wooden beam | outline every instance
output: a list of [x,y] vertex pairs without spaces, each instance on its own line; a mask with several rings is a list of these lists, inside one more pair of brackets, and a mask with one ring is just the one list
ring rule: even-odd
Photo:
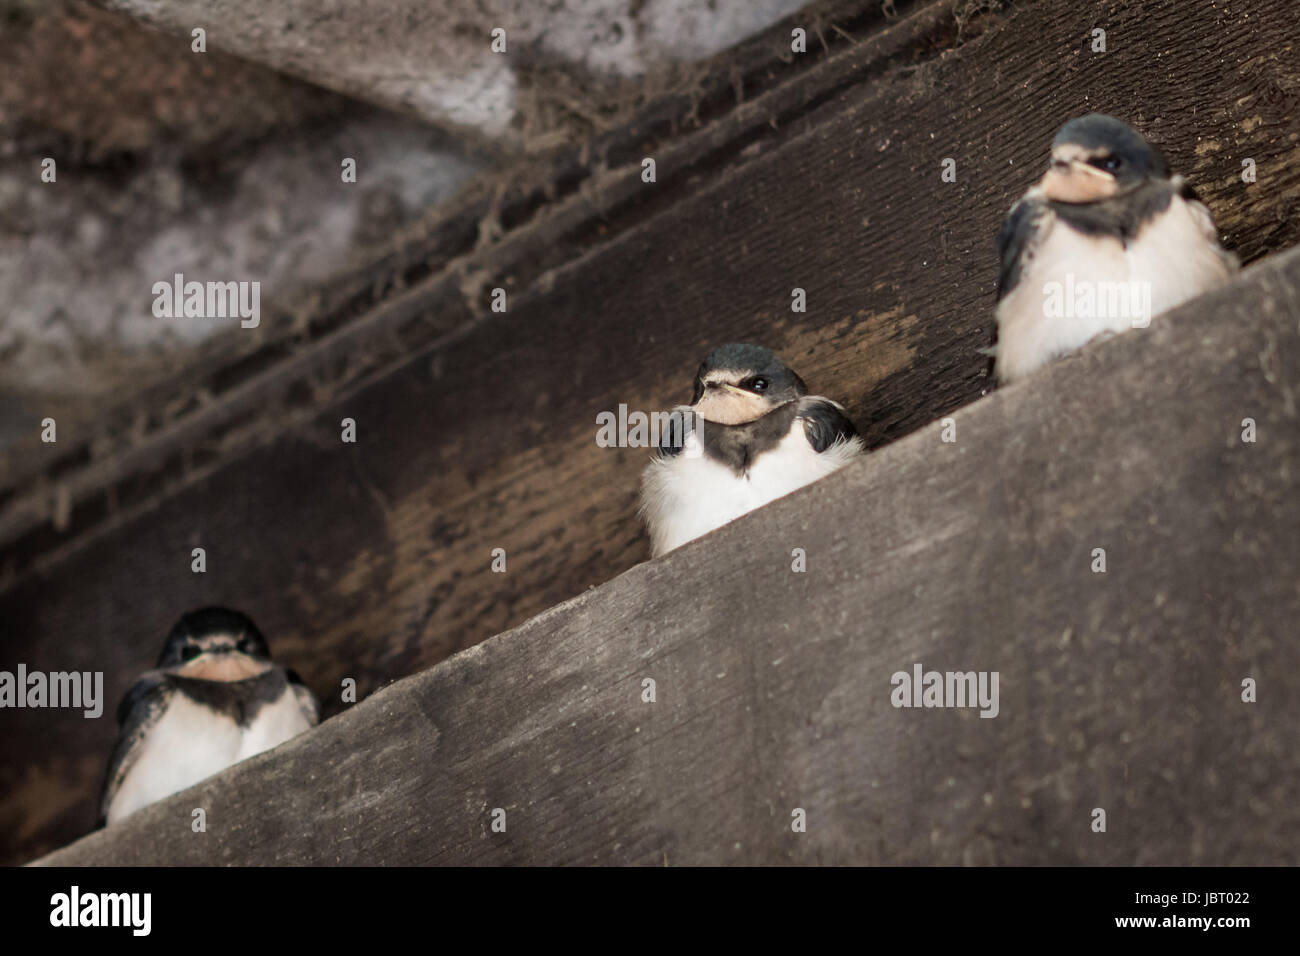
[[[586,165],[525,196],[517,211],[430,230],[456,253],[412,245],[409,281],[384,286],[379,303],[333,325],[306,349],[266,357],[188,433],[162,432],[124,469],[88,482],[65,530],[35,523],[5,541],[0,616],[13,660],[52,670],[101,670],[114,697],[153,659],[165,631],[184,608],[216,600],[243,608],[257,620],[275,648],[337,712],[340,680],[353,677],[364,696],[625,572],[648,555],[634,503],[645,451],[596,447],[596,414],[620,406],[653,411],[683,401],[700,355],[723,340],[758,340],[780,350],[817,391],[843,399],[872,447],[882,447],[978,398],[989,386],[981,348],[991,342],[995,260],[992,239],[1004,211],[1041,171],[1051,135],[1066,118],[1096,108],[1128,117],[1157,140],[1209,201],[1230,244],[1250,260],[1300,239],[1300,125],[1292,93],[1300,88],[1291,0],[1213,6],[1190,18],[1179,4],[1038,0],[958,26],[953,4],[916,6],[908,17],[869,26],[806,68],[758,74],[739,99],[711,102],[701,127],[654,123],[603,143]],[[27,859],[87,831],[113,727],[58,715],[6,711],[0,743],[0,859]],[[641,184],[640,159],[657,157],[659,182]],[[359,444],[339,442],[341,418],[357,420]],[[486,310],[493,286],[509,294],[506,314]],[[190,573],[194,546],[208,549],[208,573]],[[1108,29],[1108,53],[1090,52],[1091,30]],[[793,287],[807,289],[809,312],[790,312]],[[491,551],[506,549],[509,573],[491,573]],[[1241,182],[1241,159],[1256,160],[1258,183]],[[941,181],[941,161],[956,158],[957,183]],[[1237,67],[1208,69],[1206,49]],[[111,471],[118,452],[90,461]]]
[[[935,423],[823,481],[383,691],[303,736],[45,858],[47,864],[534,864],[591,863],[1296,864],[1293,833],[1300,820],[1300,671],[1294,666],[1300,478],[1300,250],[1262,264],[1228,287],[954,413],[955,442]],[[998,713],[893,706],[893,673],[929,670],[998,672]],[[191,832],[192,811],[206,809],[207,832]],[[791,549],[805,549],[806,572],[792,571]],[[1242,419],[1255,420],[1257,441],[1241,441]],[[1245,679],[1258,683],[1258,702],[1243,702]],[[1106,571],[1096,573],[1094,548],[1105,548]],[[791,829],[796,810],[806,813],[806,833]],[[504,810],[505,833],[491,829],[496,809]]]

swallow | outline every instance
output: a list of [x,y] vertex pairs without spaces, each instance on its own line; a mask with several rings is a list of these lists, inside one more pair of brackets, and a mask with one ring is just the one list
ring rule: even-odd
[[808,395],[806,383],[771,351],[756,345],[729,344],[712,351],[695,373],[692,403],[673,409],[675,426],[662,433],[658,450],[642,475],[641,514],[649,530],[653,556],[658,556],[839,469],[866,450],[843,406],[825,397]]
[[1054,137],[1048,171],[1012,208],[997,238],[1000,263],[994,372],[1001,383],[1016,380],[1100,335],[1146,325],[1150,318],[1227,281],[1239,268],[1237,257],[1221,248],[1211,213],[1181,176],[1172,175],[1163,154],[1126,123],[1105,115],[1091,114],[1069,121]]
[[266,640],[250,618],[240,612],[220,607],[207,607],[184,614],[170,632],[154,670],[144,673],[130,688],[117,709],[119,736],[108,765],[101,801],[100,825],[112,825],[152,802],[182,790],[239,761],[283,743],[319,722],[318,702],[293,671],[272,662]]

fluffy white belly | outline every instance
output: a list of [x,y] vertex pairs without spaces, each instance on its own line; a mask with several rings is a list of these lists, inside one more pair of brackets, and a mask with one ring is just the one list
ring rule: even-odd
[[[1057,357],[1075,350],[1102,333],[1119,333],[1134,327],[1133,313],[1101,308],[1103,283],[1140,282],[1143,300],[1149,294],[1150,316],[1155,316],[1223,283],[1235,270],[1235,259],[1218,248],[1209,216],[1204,210],[1175,195],[1168,210],[1149,225],[1126,247],[1117,239],[1085,236],[1057,221],[1050,212],[1043,226],[1047,233],[1034,247],[1034,258],[1015,287],[998,305],[997,364],[999,379],[1005,382],[1024,376]],[[1048,283],[1057,283],[1063,290],[1071,280],[1075,291],[1090,285],[1097,305],[1092,315],[1047,315]]]
[[310,727],[292,693],[286,693],[276,704],[263,706],[249,726],[242,729],[231,719],[199,705],[182,694],[176,692],[162,716],[152,728],[141,745],[142,751],[131,767],[114,797],[106,819],[110,824],[159,799],[182,790],[246,758],[279,745]]
[[653,556],[658,556],[835,471],[864,450],[860,438],[833,446],[819,455],[807,442],[800,424],[775,447],[761,454],[746,476],[738,475],[730,468],[700,453],[697,435],[689,434],[684,451],[670,458],[655,459],[647,466],[642,483],[642,510],[650,530]]

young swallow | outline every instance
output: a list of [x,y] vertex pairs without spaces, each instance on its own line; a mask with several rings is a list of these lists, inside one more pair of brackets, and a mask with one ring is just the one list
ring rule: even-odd
[[1068,122],[1054,138],[1047,174],[1012,207],[997,239],[1001,262],[998,296],[995,374],[1001,383],[1016,380],[1100,335],[1146,325],[1150,318],[1226,281],[1239,269],[1236,257],[1222,248],[1210,213],[1181,176],[1172,175],[1162,154],[1131,127],[1112,117],[1091,113]]
[[293,671],[272,662],[264,636],[245,614],[224,608],[210,607],[186,613],[170,632],[155,669],[144,673],[129,690],[118,708],[119,737],[109,762],[101,802],[101,824],[114,824],[142,807],[188,787],[241,760],[274,747],[315,725],[320,717],[316,700]]
[[833,472],[864,452],[864,446],[842,406],[827,398],[807,395],[806,383],[771,351],[755,345],[729,344],[710,352],[695,374],[692,404],[674,409],[683,427],[662,438],[657,454],[643,472],[640,510],[649,530],[653,556],[659,556],[742,515]]

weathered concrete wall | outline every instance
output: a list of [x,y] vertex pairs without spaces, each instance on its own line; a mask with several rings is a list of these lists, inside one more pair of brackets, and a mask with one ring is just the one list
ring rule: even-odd
[[[71,2],[40,4],[0,1],[0,303],[0,484],[47,452],[36,439],[39,420],[50,415],[72,431],[93,426],[107,404],[165,376],[249,350],[250,336],[231,337],[235,321],[163,322],[152,314],[152,284],[182,271],[191,278],[260,282],[267,311],[301,297],[326,279],[379,254],[394,233],[455,192],[475,167],[443,136],[414,121],[331,93],[214,50],[199,56],[172,37],[118,14]],[[339,164],[345,156],[357,160],[357,182],[342,183]],[[54,160],[55,182],[42,181],[42,161]]]
[[[1235,284],[955,413],[955,442],[944,442],[937,423],[814,485],[365,700],[315,730],[46,858],[46,864],[410,864],[591,863],[1295,864],[1300,861],[1300,680],[1294,631],[1300,603],[1300,250],[1259,265]],[[997,714],[986,720],[974,709],[910,709],[891,705],[893,673],[935,670],[998,672]],[[205,808],[207,832],[191,832],[192,812]],[[806,572],[792,571],[792,549],[806,552]],[[1243,701],[1243,680],[1257,682],[1258,701]],[[1244,418],[1257,423],[1256,441],[1242,441]],[[796,810],[806,813],[806,833],[791,829]],[[505,833],[491,829],[496,809],[504,810]],[[1105,549],[1105,573],[1097,573],[1095,548]]]
[[[513,148],[551,145],[582,127],[609,125],[602,115],[619,114],[625,101],[640,95],[633,81],[661,72],[666,63],[698,61],[729,47],[803,5],[806,0],[557,0],[397,0],[380,4],[365,0],[343,0],[323,6],[316,0],[240,0],[102,0],[107,4],[186,37],[201,26],[210,44],[343,92],[416,113],[431,122]],[[505,52],[492,51],[495,29],[505,30]]]

